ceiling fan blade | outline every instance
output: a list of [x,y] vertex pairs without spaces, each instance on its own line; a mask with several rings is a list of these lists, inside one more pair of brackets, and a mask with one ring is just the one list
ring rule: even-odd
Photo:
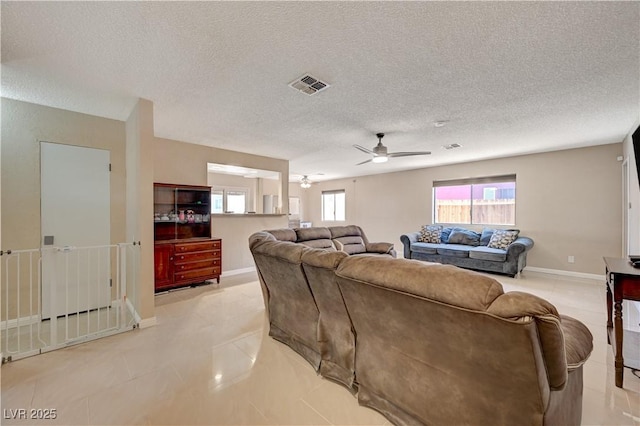
[[368,154],[376,154],[373,151],[356,144],[354,144],[353,147]]
[[371,160],[373,159],[370,159],[356,164],[356,165],[360,165],[365,164],[373,161]]
[[390,157],[403,157],[410,156],[425,155],[429,155],[432,153],[428,151],[423,151],[421,152],[402,152],[388,153],[389,158]]

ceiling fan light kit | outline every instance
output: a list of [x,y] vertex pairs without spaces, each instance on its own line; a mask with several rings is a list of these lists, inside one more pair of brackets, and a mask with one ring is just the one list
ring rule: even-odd
[[402,152],[398,152],[388,153],[387,147],[382,144],[382,138],[384,137],[384,133],[377,133],[376,135],[378,139],[378,144],[371,150],[356,144],[352,145],[357,149],[370,155],[372,155],[372,158],[355,165],[360,165],[365,164],[370,162],[377,163],[382,163],[387,161],[391,157],[401,157],[423,155],[429,155],[432,153],[428,151]]
[[310,188],[311,184],[311,182],[308,178],[306,174],[301,180],[300,182],[300,186],[304,189],[306,189]]

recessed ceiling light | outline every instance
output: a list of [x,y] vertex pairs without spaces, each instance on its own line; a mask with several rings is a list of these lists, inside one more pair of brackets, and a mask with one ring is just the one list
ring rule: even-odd
[[443,127],[447,124],[447,121],[443,121],[445,120],[441,121],[436,121],[433,123],[434,127],[438,128]]

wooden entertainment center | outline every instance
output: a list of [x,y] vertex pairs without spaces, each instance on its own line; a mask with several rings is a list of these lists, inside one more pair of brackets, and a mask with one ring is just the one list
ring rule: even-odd
[[203,186],[179,185],[160,183],[154,183],[154,251],[155,291],[158,292],[180,287],[192,285],[214,279],[220,283],[222,242],[220,238],[211,237],[211,188]]

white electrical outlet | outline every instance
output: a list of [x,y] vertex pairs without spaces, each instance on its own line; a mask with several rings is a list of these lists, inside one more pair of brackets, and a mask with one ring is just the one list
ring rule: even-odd
[[575,263],[575,257],[573,256],[568,256],[568,263]]

